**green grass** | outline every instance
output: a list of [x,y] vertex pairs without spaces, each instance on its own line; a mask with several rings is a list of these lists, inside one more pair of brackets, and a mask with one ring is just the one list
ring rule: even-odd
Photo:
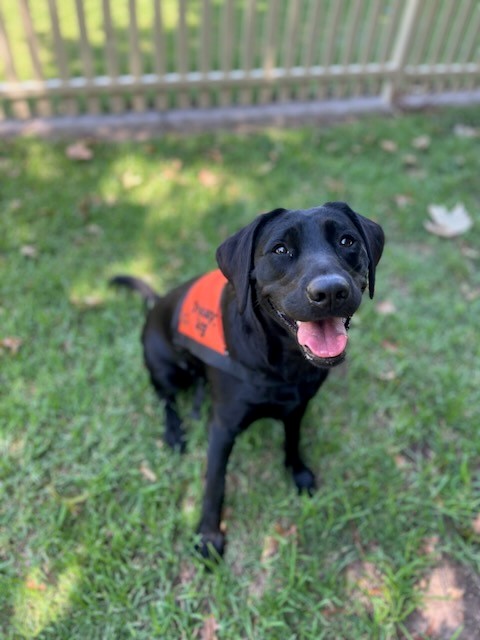
[[[374,118],[328,128],[271,131],[241,136],[223,133],[192,137],[169,137],[144,143],[92,144],[94,158],[85,164],[66,159],[64,144],[31,140],[3,141],[0,153],[0,447],[0,630],[2,638],[83,639],[188,639],[198,637],[211,615],[216,622],[218,639],[383,639],[400,637],[408,615],[417,605],[417,584],[437,559],[423,551],[427,539],[437,536],[436,550],[476,572],[480,570],[480,539],[472,524],[480,509],[480,359],[478,319],[480,310],[479,141],[453,134],[455,123],[478,125],[478,112],[467,110],[385,119]],[[189,425],[189,451],[183,458],[172,454],[161,444],[162,414],[143,369],[139,340],[143,311],[138,298],[107,289],[106,280],[119,270],[144,276],[162,290],[214,265],[214,250],[224,237],[252,219],[255,213],[277,207],[307,207],[340,198],[384,226],[388,242],[378,273],[377,295],[372,303],[366,299],[352,327],[348,364],[333,374],[311,407],[304,423],[304,445],[323,486],[312,499],[298,496],[282,467],[281,430],[273,420],[254,425],[238,442],[229,467],[225,516],[229,543],[224,564],[209,573],[193,558],[192,547],[205,466],[205,419]],[[426,233],[423,225],[430,202],[451,206],[463,201],[475,221],[473,232],[448,241]],[[348,587],[347,570],[357,561],[373,563],[381,576],[381,587],[360,598]],[[430,135],[431,145],[423,152],[411,146],[419,135]],[[390,154],[380,147],[383,140],[395,141],[398,150]],[[413,170],[404,164],[404,155],[413,153],[418,161]],[[395,305],[395,314],[381,313],[385,301]],[[406,207],[396,204],[399,193],[410,198]],[[7,337],[22,341],[16,353]]]

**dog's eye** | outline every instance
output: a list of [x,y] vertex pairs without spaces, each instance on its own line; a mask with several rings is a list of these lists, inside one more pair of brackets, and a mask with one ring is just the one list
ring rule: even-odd
[[291,255],[291,253],[284,244],[278,244],[273,248],[273,252],[278,255]]
[[348,235],[344,235],[340,240],[340,245],[343,247],[351,247],[354,243],[355,245],[355,240],[352,236]]

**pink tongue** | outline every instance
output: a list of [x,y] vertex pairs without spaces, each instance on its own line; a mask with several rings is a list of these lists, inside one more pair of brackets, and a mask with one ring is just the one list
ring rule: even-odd
[[308,347],[311,352],[316,356],[320,358],[332,358],[338,356],[345,350],[348,339],[343,318],[326,318],[320,322],[297,322],[298,327],[297,338],[300,345]]

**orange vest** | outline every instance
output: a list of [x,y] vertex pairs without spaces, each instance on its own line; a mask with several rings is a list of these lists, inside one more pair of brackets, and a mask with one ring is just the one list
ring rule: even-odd
[[229,356],[225,341],[221,310],[221,298],[227,280],[221,271],[217,269],[202,276],[192,284],[181,304],[178,316],[178,320],[176,329],[179,335],[199,346],[224,356]]

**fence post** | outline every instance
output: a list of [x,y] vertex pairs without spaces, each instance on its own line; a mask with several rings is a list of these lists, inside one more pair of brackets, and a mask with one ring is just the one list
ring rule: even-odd
[[388,66],[393,67],[393,75],[385,81],[382,91],[382,97],[385,102],[390,105],[394,103],[401,87],[404,76],[405,63],[409,52],[421,4],[421,0],[406,0],[405,6],[395,41],[392,50],[391,60]]

